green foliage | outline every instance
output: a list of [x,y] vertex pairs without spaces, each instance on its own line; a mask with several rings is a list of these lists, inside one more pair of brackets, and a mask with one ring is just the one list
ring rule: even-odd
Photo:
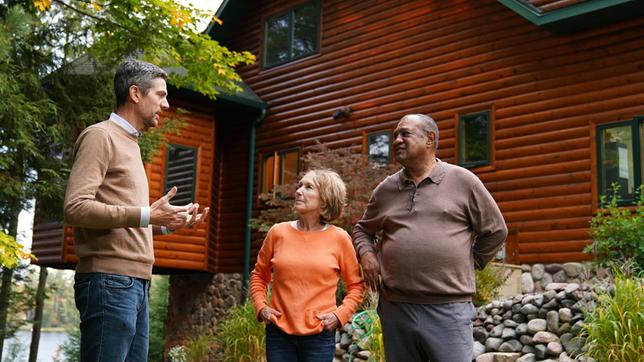
[[475,306],[481,306],[499,298],[499,288],[506,282],[512,272],[506,269],[503,264],[497,264],[489,263],[484,269],[476,270],[476,292],[472,301]]
[[0,267],[4,268],[8,268],[12,269],[18,266],[19,262],[27,260],[33,256],[33,255],[24,251],[24,246],[19,243],[11,236],[6,234],[0,230]]
[[149,313],[150,325],[148,361],[153,362],[164,362],[165,335],[165,323],[167,315],[169,280],[167,276],[154,275],[152,281],[149,300]]
[[80,362],[80,330],[77,324],[68,328],[67,329],[68,338],[61,346],[61,351],[63,355],[65,362]]
[[246,362],[265,361],[265,337],[264,324],[258,323],[253,305],[247,301],[246,303],[235,306],[229,310],[229,314],[227,318],[219,323],[215,334],[215,338],[219,347],[224,350],[224,361],[229,362]]
[[14,269],[2,269],[1,274],[8,273],[12,273],[11,286],[7,309],[7,318],[5,326],[6,339],[13,336],[18,329],[30,323],[33,319],[33,311],[35,304],[35,291],[38,277],[37,268],[26,266],[28,265],[21,265]]
[[644,279],[641,275],[629,278],[618,272],[615,278],[614,293],[605,293],[598,295],[598,303],[594,310],[587,315],[584,326],[584,333],[588,350],[587,354],[599,361],[614,361],[618,362],[639,361],[644,354]]
[[26,361],[27,357],[28,346],[25,345],[18,340],[12,340],[6,347],[6,354],[2,360],[4,362],[15,362]]
[[[77,324],[79,319],[78,312],[75,306],[73,284],[73,272],[66,270],[58,270],[50,268],[45,293],[46,297],[44,304],[42,328],[69,328]],[[37,288],[37,282],[35,279],[33,288]]]
[[172,134],[176,135],[180,135],[182,129],[188,123],[180,117],[188,111],[181,109],[177,109],[177,116],[164,120],[162,125],[158,127],[146,130],[143,135],[138,141],[142,159],[144,163],[149,162],[161,145],[165,143],[168,135]]
[[[327,145],[319,144],[312,151],[303,157],[304,170],[324,168],[333,170],[339,174],[346,184],[347,190],[347,202],[342,216],[332,223],[351,233],[354,225],[362,216],[367,205],[373,189],[387,176],[397,171],[397,166],[389,165],[385,167],[375,165],[367,160],[365,156],[349,148],[331,149]],[[274,198],[271,192],[259,196],[268,207],[262,210],[257,218],[251,219],[251,227],[265,233],[275,223],[293,219],[295,215],[292,210],[293,204],[293,197],[298,180],[295,180],[291,183],[280,187]]]
[[641,186],[637,193],[639,197],[633,213],[629,207],[619,207],[619,185],[615,184],[612,187],[612,197],[608,202],[605,196],[601,197],[600,204],[603,208],[598,211],[591,221],[590,232],[592,243],[584,251],[594,253],[597,262],[601,265],[608,265],[612,262],[623,264],[633,261],[636,272],[644,270],[644,197]]

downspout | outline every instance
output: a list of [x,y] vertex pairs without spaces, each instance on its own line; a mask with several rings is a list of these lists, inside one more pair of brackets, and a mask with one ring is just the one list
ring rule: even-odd
[[246,200],[246,217],[244,243],[244,259],[243,274],[241,296],[241,303],[244,303],[248,295],[248,286],[250,262],[251,242],[251,231],[250,220],[252,217],[253,193],[253,182],[255,177],[254,174],[256,130],[257,127],[267,115],[267,107],[261,108],[259,116],[252,122],[251,126],[249,144],[247,179]]

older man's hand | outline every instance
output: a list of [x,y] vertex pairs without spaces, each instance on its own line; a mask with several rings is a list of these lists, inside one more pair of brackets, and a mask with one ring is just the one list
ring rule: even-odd
[[374,252],[366,252],[360,257],[360,261],[362,268],[364,278],[367,285],[371,290],[376,291],[380,289],[381,280],[380,271],[380,264]]

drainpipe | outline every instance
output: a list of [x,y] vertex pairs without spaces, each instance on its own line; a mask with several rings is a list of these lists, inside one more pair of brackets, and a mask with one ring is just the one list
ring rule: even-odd
[[248,286],[250,262],[251,242],[251,231],[250,220],[252,216],[253,192],[254,171],[255,155],[256,128],[266,116],[267,110],[265,107],[261,108],[259,116],[252,122],[251,126],[249,144],[247,180],[246,199],[246,217],[244,243],[245,248],[244,253],[244,258],[243,275],[241,297],[241,303],[244,303],[248,295]]

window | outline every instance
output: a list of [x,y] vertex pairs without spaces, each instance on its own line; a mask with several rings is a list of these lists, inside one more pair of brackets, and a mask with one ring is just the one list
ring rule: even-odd
[[271,192],[275,193],[276,189],[275,186],[282,186],[296,180],[299,170],[299,150],[289,150],[291,151],[276,152],[268,154],[265,154],[262,160],[262,174],[261,191],[262,193]]
[[390,152],[391,136],[390,132],[380,132],[378,133],[374,133],[367,135],[367,154],[370,161],[379,165],[388,165],[390,157]]
[[316,53],[319,46],[319,31],[320,25],[319,14],[319,5],[317,1],[313,1],[293,8],[287,12],[275,15],[267,19],[265,23],[264,36],[264,67],[271,67],[281,64]]
[[490,111],[484,111],[460,116],[458,124],[458,154],[459,164],[465,167],[472,167],[490,164],[490,146],[491,142],[490,131]]
[[169,144],[167,148],[166,157],[166,170],[164,188],[164,194],[168,192],[173,186],[177,186],[177,194],[169,201],[173,205],[185,205],[194,202],[195,190],[196,171],[197,149],[195,148],[173,144]]
[[634,203],[636,190],[641,183],[644,172],[644,166],[642,161],[644,157],[644,117],[637,117],[629,121],[597,126],[598,164],[599,194],[612,198],[611,185],[615,184],[619,185],[619,196],[624,204]]

